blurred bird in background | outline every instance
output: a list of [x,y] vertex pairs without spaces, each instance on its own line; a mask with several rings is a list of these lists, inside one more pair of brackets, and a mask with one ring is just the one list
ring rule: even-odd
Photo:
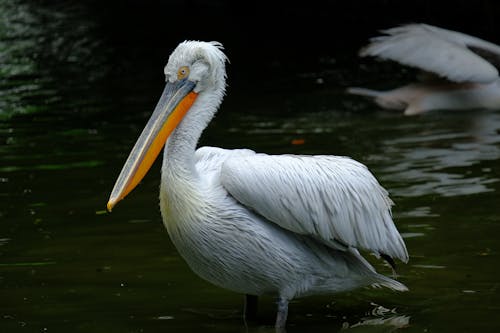
[[383,35],[369,39],[370,43],[361,49],[359,53],[361,57],[371,56],[383,60],[391,60],[421,70],[418,76],[418,81],[392,90],[380,91],[356,87],[347,88],[347,93],[370,97],[380,106],[385,109],[404,110],[404,115],[414,115],[433,110],[494,109],[500,108],[500,87],[499,74],[496,65],[500,64],[500,46],[466,34],[425,24],[409,24],[382,31]]

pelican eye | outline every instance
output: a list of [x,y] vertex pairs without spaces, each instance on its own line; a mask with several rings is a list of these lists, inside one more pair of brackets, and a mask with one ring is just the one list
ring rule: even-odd
[[183,79],[189,76],[189,72],[190,72],[188,67],[187,66],[183,66],[181,67],[180,67],[177,73],[178,80],[179,79]]

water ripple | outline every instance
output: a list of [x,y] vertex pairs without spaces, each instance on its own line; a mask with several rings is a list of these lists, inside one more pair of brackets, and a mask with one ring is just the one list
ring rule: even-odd
[[490,172],[492,168],[481,166],[483,162],[494,161],[500,158],[500,114],[492,112],[484,112],[471,117],[469,127],[436,127],[432,129],[420,129],[416,127],[396,138],[385,140],[382,145],[387,148],[386,164],[382,180],[397,180],[407,185],[402,188],[394,188],[391,192],[400,196],[418,196],[428,194],[437,194],[445,197],[489,192],[494,190],[493,184],[500,180]]

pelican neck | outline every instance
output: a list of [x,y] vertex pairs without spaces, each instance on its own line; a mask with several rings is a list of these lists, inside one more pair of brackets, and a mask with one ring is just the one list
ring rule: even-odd
[[220,102],[212,103],[200,94],[196,101],[177,127],[172,133],[167,142],[165,148],[163,160],[163,166],[168,168],[170,171],[179,176],[188,174],[196,174],[195,169],[195,161],[194,157],[199,139],[202,133],[215,113]]

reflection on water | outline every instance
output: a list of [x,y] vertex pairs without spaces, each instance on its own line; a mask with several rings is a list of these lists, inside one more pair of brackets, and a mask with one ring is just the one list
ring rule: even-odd
[[374,318],[361,320],[360,322],[351,325],[347,323],[344,323],[342,329],[343,331],[354,332],[374,332],[373,327],[378,327],[377,332],[391,332],[408,327],[410,323],[410,318],[407,316],[391,316],[386,318]]
[[[404,136],[384,141],[383,144],[391,155],[391,164],[384,170],[392,177],[396,177],[407,183],[405,187],[394,192],[398,195],[405,196],[418,196],[428,194],[438,194],[444,196],[466,195],[494,190],[493,183],[498,182],[499,178],[491,177],[491,168],[485,167],[475,170],[482,161],[494,161],[500,159],[500,114],[493,112],[485,112],[479,111],[474,114],[467,114],[464,121],[470,121],[465,128],[436,127],[431,129],[410,128]],[[445,117],[439,120],[444,123],[455,120]]]
[[398,314],[395,308],[389,309],[377,304],[372,303],[373,308],[368,315],[352,325],[347,322],[343,322],[342,328],[344,331],[355,332],[374,332],[376,328],[376,332],[393,332],[400,329],[407,328],[410,324],[410,316]]

